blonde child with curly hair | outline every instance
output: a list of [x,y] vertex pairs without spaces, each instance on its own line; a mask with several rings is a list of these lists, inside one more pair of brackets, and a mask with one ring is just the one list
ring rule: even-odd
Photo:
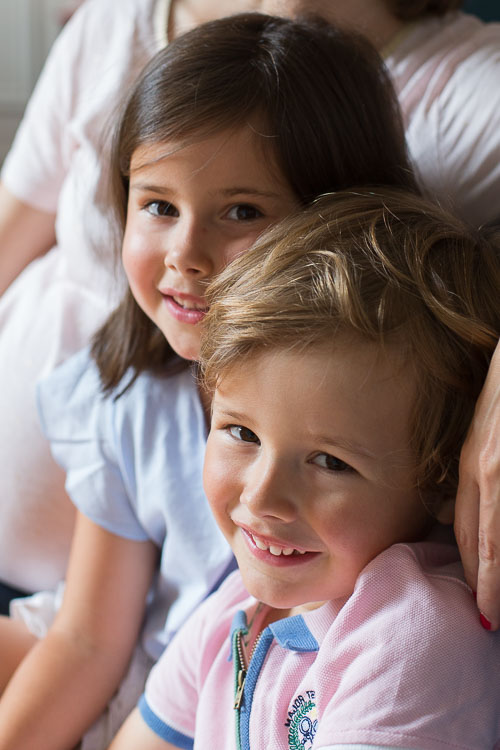
[[500,256],[498,246],[421,198],[395,190],[360,191],[326,196],[293,220],[286,220],[226,269],[212,285],[201,355],[205,387],[214,396],[204,472],[204,486],[214,515],[240,566],[185,625],[150,675],[143,698],[114,743],[113,750],[184,748],[272,748],[276,750],[348,750],[364,748],[489,749],[500,747],[499,636],[481,627],[453,540],[442,539],[439,529],[452,522],[460,452],[500,329]]

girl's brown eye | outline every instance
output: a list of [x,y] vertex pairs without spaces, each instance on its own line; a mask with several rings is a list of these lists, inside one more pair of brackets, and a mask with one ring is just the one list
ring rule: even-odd
[[247,204],[240,204],[231,208],[228,214],[228,218],[239,221],[251,221],[262,217],[263,215],[261,211],[254,206]]
[[163,217],[168,216],[178,217],[179,213],[174,205],[170,203],[165,201],[158,200],[148,202],[145,208],[150,213],[155,216]]

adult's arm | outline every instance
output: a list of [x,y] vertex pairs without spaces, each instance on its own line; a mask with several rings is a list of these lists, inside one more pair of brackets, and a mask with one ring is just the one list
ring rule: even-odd
[[0,294],[2,294],[16,277],[33,259],[43,254],[55,244],[55,215],[38,209],[22,201],[12,194],[2,182],[0,182]]
[[477,594],[477,604],[483,616],[482,623],[493,630],[500,628],[500,342],[494,353],[485,383],[477,403],[473,420],[461,453],[460,464],[460,477],[456,505],[455,531],[468,583]]
[[0,190],[0,295],[27,264],[55,244],[55,219],[61,190],[71,165],[74,151],[78,146],[78,140],[75,136],[80,111],[90,97],[89,88],[82,80],[94,73],[90,62],[95,55],[90,52],[87,36],[92,36],[95,26],[100,27],[99,2],[88,3],[78,11],[54,42],[27,106],[13,142],[2,167]]
[[65,750],[76,745],[85,731],[104,709],[124,674],[138,638],[143,617],[146,597],[155,567],[157,551],[152,542],[131,541],[109,533],[79,513],[72,547],[62,608],[48,634],[28,654],[12,678],[0,702],[0,750],[24,750],[35,747],[39,750]]

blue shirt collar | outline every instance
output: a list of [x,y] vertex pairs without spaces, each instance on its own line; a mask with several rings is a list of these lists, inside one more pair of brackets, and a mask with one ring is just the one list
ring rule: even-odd
[[[269,629],[280,646],[288,650],[300,652],[313,652],[319,650],[319,644],[310,631],[302,615],[297,615],[278,620],[270,624],[266,630]],[[241,610],[234,615],[231,627],[231,644],[235,630],[247,630],[247,620],[246,613]]]

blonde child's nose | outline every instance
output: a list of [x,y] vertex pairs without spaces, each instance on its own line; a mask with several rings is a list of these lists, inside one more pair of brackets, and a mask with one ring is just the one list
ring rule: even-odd
[[297,516],[297,505],[289,479],[281,468],[273,463],[266,466],[256,466],[248,474],[240,498],[241,502],[247,506],[253,515],[261,517],[272,517],[285,522],[292,522]]

